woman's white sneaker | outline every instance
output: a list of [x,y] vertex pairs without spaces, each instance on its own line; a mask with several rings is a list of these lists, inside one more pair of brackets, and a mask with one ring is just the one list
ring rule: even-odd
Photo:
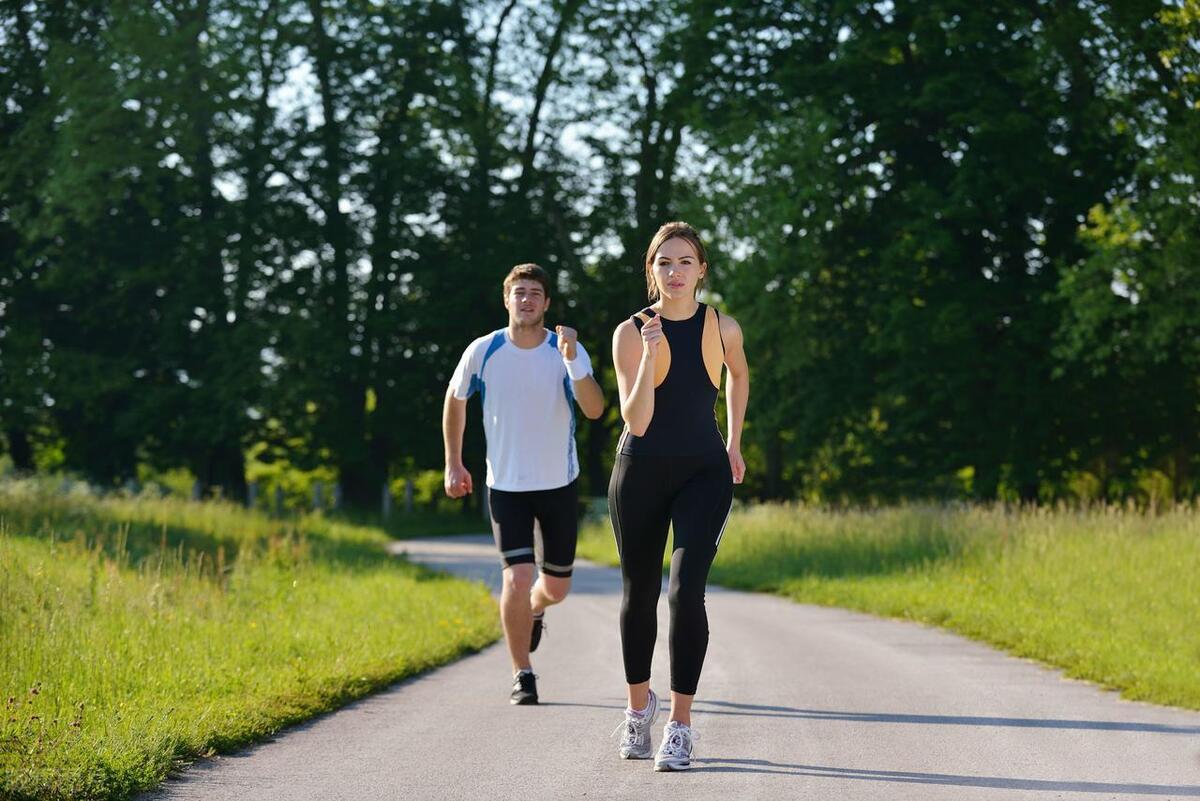
[[688,726],[677,721],[669,721],[664,728],[663,738],[656,756],[654,767],[655,771],[678,771],[690,769],[694,748],[694,742],[699,739],[698,735]]
[[625,718],[613,733],[614,735],[620,732],[621,736],[619,752],[622,759],[650,759],[653,753],[650,740],[650,731],[659,710],[659,700],[656,694],[650,689],[647,708],[641,713],[626,709]]

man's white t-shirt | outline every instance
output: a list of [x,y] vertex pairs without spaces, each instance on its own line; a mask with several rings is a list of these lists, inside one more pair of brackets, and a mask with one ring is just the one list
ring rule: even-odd
[[[478,391],[482,398],[483,424],[486,439],[487,487],[507,491],[529,491],[555,489],[571,483],[580,474],[575,445],[575,396],[562,355],[557,348],[557,333],[547,331],[543,343],[531,349],[516,346],[503,328],[476,339],[466,348],[450,382],[455,398],[466,399]],[[577,342],[573,369],[576,375],[591,374],[590,360],[582,344]]]

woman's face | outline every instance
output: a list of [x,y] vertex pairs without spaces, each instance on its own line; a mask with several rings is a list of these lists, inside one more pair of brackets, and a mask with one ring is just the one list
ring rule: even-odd
[[662,244],[655,255],[652,270],[661,297],[674,300],[694,298],[698,281],[703,277],[707,269],[707,265],[700,261],[691,243],[681,238],[671,238]]

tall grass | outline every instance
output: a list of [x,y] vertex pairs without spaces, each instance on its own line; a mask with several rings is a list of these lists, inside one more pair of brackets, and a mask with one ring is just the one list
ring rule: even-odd
[[[774,592],[802,602],[839,606],[934,624],[1064,669],[1067,674],[1120,690],[1125,697],[1200,709],[1200,552],[1200,509],[1184,506],[1155,514],[1124,507],[1066,508],[953,506],[933,507],[912,506],[873,511],[829,511],[798,505],[759,505],[733,513],[711,574],[712,582],[741,589]],[[616,551],[607,524],[592,524],[581,535],[580,554],[615,565]]]
[[386,536],[378,529],[307,516],[281,522],[228,505],[153,498],[95,498],[82,489],[63,496],[40,482],[0,484],[0,685],[5,709],[0,724],[0,798],[122,799],[159,782],[174,767],[198,756],[234,747],[496,640],[498,631],[494,604],[483,586],[439,576],[385,554]]

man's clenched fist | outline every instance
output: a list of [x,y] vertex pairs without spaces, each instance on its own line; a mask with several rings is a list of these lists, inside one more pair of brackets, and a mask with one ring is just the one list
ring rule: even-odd
[[558,349],[566,360],[573,361],[576,355],[576,346],[578,335],[576,330],[568,326],[558,325],[555,330],[558,337]]

